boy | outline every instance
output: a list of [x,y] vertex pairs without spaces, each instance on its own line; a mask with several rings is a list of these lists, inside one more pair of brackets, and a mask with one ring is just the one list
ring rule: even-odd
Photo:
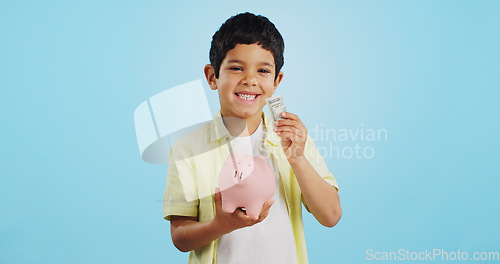
[[[272,96],[282,79],[284,41],[279,32],[266,17],[245,13],[229,18],[213,36],[210,52],[210,63],[204,70],[207,81],[212,90],[217,90],[221,107],[213,121],[178,140],[171,149],[164,200],[164,218],[171,221],[171,234],[174,245],[183,252],[190,251],[189,263],[307,263],[307,259],[302,221],[302,202],[322,225],[332,227],[339,221],[341,214],[337,183],[324,162],[302,122],[296,114],[286,112],[282,113],[284,120],[277,121],[274,126],[262,110],[266,99]],[[252,217],[246,214],[244,209],[240,208],[231,213],[223,212],[221,204],[221,195],[217,188],[219,172],[229,155],[228,145],[232,145],[234,150],[254,156],[262,155],[275,172],[276,190],[272,199],[265,202],[258,217]],[[243,121],[244,129],[239,126],[238,121]]]

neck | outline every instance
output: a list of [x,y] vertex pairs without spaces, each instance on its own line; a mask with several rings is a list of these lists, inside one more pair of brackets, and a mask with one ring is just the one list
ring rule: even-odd
[[238,137],[250,136],[252,134],[256,131],[262,119],[261,114],[247,117],[245,118],[226,116],[221,112],[223,122],[226,128],[231,135],[231,136]]

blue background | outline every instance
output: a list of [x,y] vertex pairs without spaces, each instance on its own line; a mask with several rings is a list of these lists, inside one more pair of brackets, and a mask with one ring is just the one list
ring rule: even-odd
[[[298,114],[309,128],[319,123],[328,129],[387,128],[387,140],[373,142],[355,141],[333,143],[369,145],[376,151],[372,159],[328,157],[326,162],[340,184],[343,219],[332,229],[324,228],[305,212],[304,221],[310,263],[367,263],[365,250],[382,251],[440,249],[450,251],[500,251],[499,139],[500,35],[500,1],[249,1],[245,2],[89,1],[0,1],[1,168],[0,199],[0,263],[186,263],[187,255],[176,250],[171,241],[168,222],[162,219],[162,201],[167,166],[146,164],[140,157],[134,131],[133,112],[140,103],[162,90],[203,77],[203,66],[207,64],[211,37],[225,20],[236,13],[249,11],[268,16],[285,38],[285,77],[277,92],[283,95],[289,111]],[[213,114],[218,108],[218,96],[203,82]],[[329,141],[319,141],[317,146],[329,146]]]

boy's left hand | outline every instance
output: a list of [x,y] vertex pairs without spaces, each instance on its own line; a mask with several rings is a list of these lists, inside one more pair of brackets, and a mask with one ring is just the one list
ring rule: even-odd
[[308,132],[306,128],[298,116],[292,113],[288,112],[282,112],[281,116],[287,119],[279,120],[275,122],[274,132],[276,132],[281,139],[281,144],[284,151],[289,162],[292,163],[303,158],[304,156],[304,150]]

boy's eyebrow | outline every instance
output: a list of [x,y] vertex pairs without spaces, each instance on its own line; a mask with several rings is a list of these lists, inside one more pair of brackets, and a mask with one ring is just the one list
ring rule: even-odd
[[228,60],[227,63],[241,63],[241,61],[236,59],[231,59],[233,60]]
[[[227,63],[240,63],[244,64],[244,62],[236,59],[230,59],[232,60],[228,60]],[[257,64],[271,67],[274,67],[274,65],[268,62],[260,62]]]
[[274,65],[268,62],[260,62],[260,64],[265,66],[274,67]]

